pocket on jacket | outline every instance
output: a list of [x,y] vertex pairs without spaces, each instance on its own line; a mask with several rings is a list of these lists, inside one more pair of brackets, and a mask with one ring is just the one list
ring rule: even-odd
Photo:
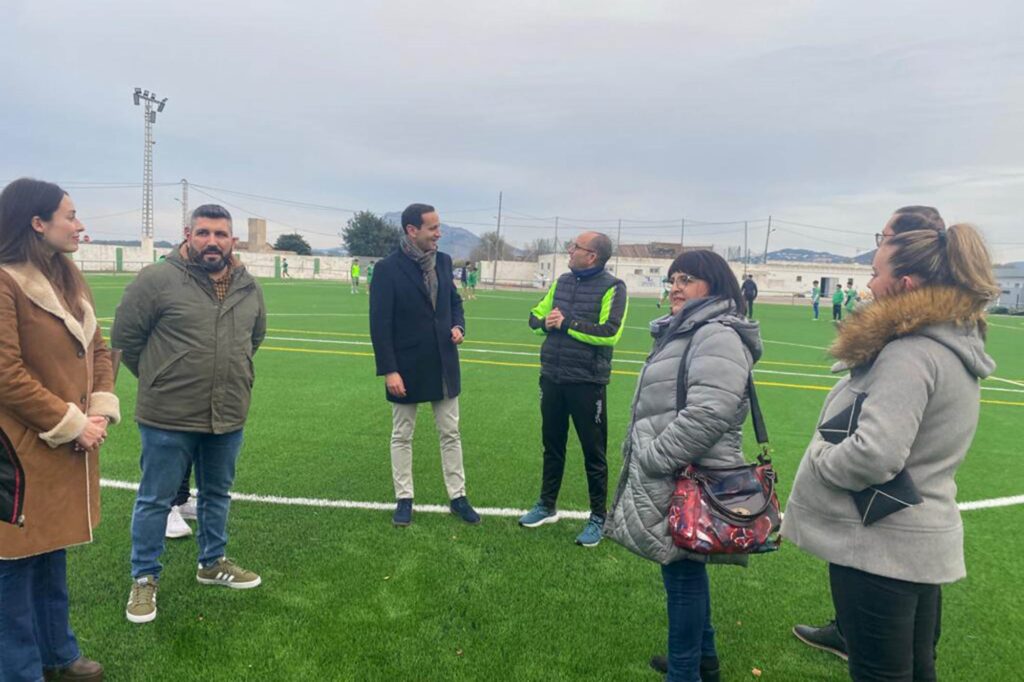
[[161,365],[157,369],[154,373],[152,378],[148,383],[149,387],[154,387],[167,377],[171,369],[189,353],[189,350],[176,352]]

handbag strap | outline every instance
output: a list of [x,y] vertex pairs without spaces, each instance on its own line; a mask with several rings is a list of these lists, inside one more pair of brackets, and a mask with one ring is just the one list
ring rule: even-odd
[[[769,439],[765,422],[760,407],[751,371],[748,375],[747,382],[747,391],[750,407],[750,416],[752,421],[757,442],[761,447],[761,453],[757,459],[763,463],[771,464],[771,460],[768,447]],[[681,359],[677,375],[676,408],[677,413],[685,408],[687,395],[686,386],[686,377],[688,369],[688,358],[697,332],[704,324],[698,324],[690,335],[690,340]]]

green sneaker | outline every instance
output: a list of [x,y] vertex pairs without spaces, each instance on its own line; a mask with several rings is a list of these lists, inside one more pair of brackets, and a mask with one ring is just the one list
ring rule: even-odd
[[254,588],[261,584],[261,577],[253,572],[242,568],[226,557],[222,557],[208,567],[198,566],[197,575],[197,581],[202,584],[211,585],[221,585],[235,589],[245,589]]
[[152,575],[141,576],[133,582],[126,610],[126,618],[132,623],[144,623],[152,621],[156,618],[157,611],[156,604],[156,596],[158,585],[156,578]]

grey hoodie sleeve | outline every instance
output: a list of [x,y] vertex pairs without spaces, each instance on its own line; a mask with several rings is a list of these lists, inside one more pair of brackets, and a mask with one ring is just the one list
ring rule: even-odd
[[670,477],[687,464],[697,461],[731,429],[736,427],[736,417],[746,393],[746,385],[751,363],[738,334],[730,328],[719,324],[710,324],[694,336],[686,377],[686,405],[669,425],[638,454],[638,462],[643,472],[652,477]]
[[866,394],[854,434],[836,445],[828,443],[816,435],[808,452],[811,468],[822,481],[837,488],[856,491],[892,480],[904,467],[912,446],[917,437],[922,418],[935,385],[937,369],[929,353],[922,352],[911,338],[891,342],[885,346],[868,372],[862,389]]

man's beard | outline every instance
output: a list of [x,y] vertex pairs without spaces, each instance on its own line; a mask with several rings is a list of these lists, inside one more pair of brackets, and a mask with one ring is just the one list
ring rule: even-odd
[[[209,273],[216,273],[221,271],[228,265],[230,258],[230,253],[225,254],[218,248],[214,246],[206,247],[203,252],[198,252],[189,244],[188,249],[191,260]],[[220,259],[215,261],[209,261],[205,259],[205,254],[212,254],[220,255]]]

